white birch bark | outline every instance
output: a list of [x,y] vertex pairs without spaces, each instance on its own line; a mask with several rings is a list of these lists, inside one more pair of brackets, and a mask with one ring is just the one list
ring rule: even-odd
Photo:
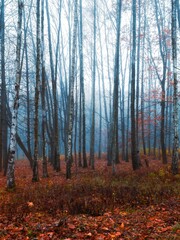
[[11,131],[10,135],[9,154],[7,172],[7,188],[11,188],[15,187],[15,182],[14,169],[15,162],[16,142],[17,122],[18,109],[19,105],[19,93],[21,77],[21,66],[20,61],[21,47],[22,31],[21,33],[22,23],[22,19],[23,5],[24,5],[23,1],[19,0],[18,1],[18,16],[17,37],[16,56],[16,80],[15,87],[14,91],[15,91],[14,103],[12,113]]
[[71,171],[72,153],[72,134],[73,124],[74,106],[74,87],[75,69],[75,60],[77,41],[77,25],[78,21],[77,16],[77,0],[75,0],[74,13],[74,24],[73,37],[72,56],[72,65],[71,74],[70,85],[69,104],[69,116],[68,127],[67,146],[67,152],[66,171],[66,179],[71,178]]

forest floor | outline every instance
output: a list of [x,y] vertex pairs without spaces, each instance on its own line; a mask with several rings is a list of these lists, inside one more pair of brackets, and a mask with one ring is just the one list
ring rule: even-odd
[[[95,161],[96,170],[86,169],[72,169],[73,174],[71,180],[65,180],[65,164],[63,159],[61,164],[62,172],[54,172],[51,166],[48,166],[49,178],[40,178],[40,182],[32,183],[32,171],[27,160],[22,160],[16,161],[15,175],[16,177],[16,188],[12,191],[7,191],[6,186],[6,178],[0,173],[0,239],[43,239],[41,240],[56,239],[68,240],[77,239],[91,239],[97,240],[112,239],[116,240],[127,239],[131,240],[156,239],[180,239],[180,174],[172,176],[170,165],[163,166],[158,160],[149,160],[149,168],[143,166],[140,170],[133,172],[131,167],[131,163],[122,162],[116,166],[116,172],[113,177],[111,167],[107,167],[106,161],[104,159]],[[41,164],[41,160],[39,163],[40,168],[39,174],[42,175]]]

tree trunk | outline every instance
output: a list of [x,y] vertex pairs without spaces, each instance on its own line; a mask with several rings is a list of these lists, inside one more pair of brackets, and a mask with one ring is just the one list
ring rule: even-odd
[[138,153],[139,151],[139,89],[140,73],[140,54],[141,50],[140,48],[141,40],[140,36],[141,32],[141,0],[138,0],[138,33],[137,50],[137,66],[136,88],[136,145]]
[[145,44],[146,28],[146,6],[145,4],[144,11],[144,30],[143,35],[144,33],[142,48],[143,46],[142,55],[142,67],[141,84],[141,124],[142,134],[142,138],[143,152],[145,156],[146,154],[146,148],[145,141],[145,137],[144,130],[145,132],[144,121],[144,70],[145,54]]
[[[52,159],[53,157],[53,164],[54,168],[56,171],[60,171],[59,152],[59,137],[58,132],[59,134],[58,117],[58,111],[57,92],[57,69],[56,72],[55,74],[54,69],[54,65],[52,53],[52,49],[51,32],[51,28],[50,17],[49,13],[48,0],[46,0],[46,6],[48,25],[48,31],[49,49],[50,64],[51,72],[52,89],[53,93],[53,132],[53,151],[52,149],[53,154]],[[59,48],[59,42],[60,36],[59,38],[60,30],[60,23],[61,9],[60,7],[59,19],[59,23],[57,40],[56,55],[56,68],[57,68],[57,64]]]
[[68,120],[68,126],[67,145],[67,149],[66,166],[66,178],[69,179],[71,178],[71,174],[72,156],[72,137],[74,110],[74,89],[75,71],[75,63],[77,39],[77,25],[78,21],[77,17],[77,0],[75,0],[74,5],[74,27],[73,34],[72,53],[72,64],[70,84],[69,101],[69,106],[68,111],[69,109]]
[[119,98],[118,94],[119,90],[119,54],[120,46],[119,48],[120,42],[120,36],[121,16],[121,8],[122,2],[121,0],[117,0],[117,22],[116,41],[115,61],[114,70],[114,82],[113,101],[113,113],[111,121],[111,130],[112,136],[111,145],[112,169],[113,175],[115,172],[115,164],[118,163],[119,163],[119,159],[118,140],[118,108]]
[[36,47],[37,51],[36,60],[36,78],[35,97],[35,109],[34,128],[34,152],[33,171],[33,176],[32,181],[39,181],[38,166],[38,137],[39,119],[39,114],[38,107],[39,109],[39,104],[40,78],[40,60],[41,48],[40,43],[41,45],[40,38],[40,0],[37,0],[36,13]]
[[16,55],[16,74],[15,93],[13,108],[12,113],[11,131],[10,135],[9,152],[7,171],[7,188],[14,188],[15,186],[14,166],[16,147],[16,140],[17,122],[17,118],[19,103],[19,93],[21,77],[21,66],[20,62],[21,48],[22,32],[21,34],[22,23],[22,19],[23,5],[24,5],[23,1],[19,0],[18,1],[18,17],[17,36]]
[[[162,16],[159,17],[161,17],[161,21],[159,21],[158,16],[158,10],[160,11],[157,0],[155,0],[155,13],[157,25],[158,32],[159,38],[159,44],[161,59],[162,59],[163,69],[162,79],[161,80],[158,74],[158,76],[160,83],[162,92],[161,95],[161,121],[160,125],[161,125],[160,136],[162,155],[162,160],[163,164],[166,164],[167,162],[166,150],[165,139],[165,105],[166,107],[165,98],[165,82],[166,78],[167,62],[167,51],[166,40],[164,32],[164,26],[162,18]],[[162,40],[163,38],[163,42]]]
[[44,52],[45,48],[44,50],[44,0],[42,0],[41,3],[41,51],[42,69],[42,88],[41,92],[42,110],[42,165],[43,177],[46,178],[48,177],[47,163],[46,148],[46,103],[45,99],[46,85],[46,74],[45,67]]
[[133,37],[132,56],[132,70],[131,89],[131,148],[132,162],[133,170],[135,170],[139,168],[140,167],[138,158],[137,143],[137,138],[136,125],[135,106],[135,71],[136,53],[136,0],[133,0],[132,12],[133,16]]
[[174,91],[173,98],[173,108],[174,106],[173,112],[173,116],[174,134],[173,150],[172,163],[172,173],[175,174],[173,175],[178,174],[178,158],[179,160],[178,151],[179,145],[178,126],[178,88],[177,69],[177,29],[176,7],[176,0],[172,0],[171,3],[172,1],[172,50],[173,68]]
[[7,163],[7,136],[8,132],[7,119],[7,103],[6,88],[5,69],[5,28],[4,9],[4,0],[2,0],[1,3],[1,15],[0,22],[1,28],[0,26],[1,36],[1,110],[1,117],[0,122],[1,120],[0,129],[0,167],[2,171],[2,168],[6,169]]
[[93,170],[95,168],[94,161],[94,153],[95,135],[95,90],[96,72],[96,0],[94,0],[94,35],[93,58],[93,69],[92,86],[92,118],[91,127],[90,148],[90,164]]
[[82,141],[83,161],[83,167],[86,168],[87,166],[86,148],[86,123],[85,106],[85,98],[84,81],[84,71],[83,54],[83,27],[82,10],[82,0],[80,0],[80,45],[79,49],[80,53],[80,83],[81,87],[82,109]]

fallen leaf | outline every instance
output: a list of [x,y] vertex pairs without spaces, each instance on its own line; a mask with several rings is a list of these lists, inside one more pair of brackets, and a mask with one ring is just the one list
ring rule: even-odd
[[125,216],[129,213],[125,212],[122,211],[118,213],[121,214],[119,215]]
[[92,236],[92,232],[91,234],[90,232],[86,234],[87,237],[91,237]]
[[109,228],[105,227],[100,228],[104,231],[109,231]]
[[120,228],[124,229],[122,228],[124,228],[124,223],[121,223]]
[[27,202],[28,207],[33,207],[34,206],[33,202]]
[[76,228],[75,225],[68,223],[68,228],[72,230]]

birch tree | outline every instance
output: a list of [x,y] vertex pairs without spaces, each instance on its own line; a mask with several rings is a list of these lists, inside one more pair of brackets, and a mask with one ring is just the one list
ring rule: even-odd
[[74,5],[74,26],[73,33],[72,52],[72,57],[71,74],[70,83],[69,102],[69,108],[68,115],[69,113],[68,120],[68,126],[67,145],[67,149],[66,168],[66,177],[67,179],[71,178],[71,173],[72,155],[72,134],[73,126],[74,108],[74,91],[75,73],[75,62],[77,42],[77,26],[78,22],[77,9],[77,0],[75,0]]
[[22,0],[18,0],[18,15],[17,34],[16,54],[16,79],[14,92],[15,92],[13,108],[12,113],[11,132],[10,135],[9,154],[7,170],[7,188],[14,188],[15,186],[15,180],[14,171],[15,163],[16,143],[17,121],[18,110],[19,104],[19,95],[21,76],[21,64],[20,60],[21,52],[22,32],[21,33],[22,25],[22,16],[24,3]]

